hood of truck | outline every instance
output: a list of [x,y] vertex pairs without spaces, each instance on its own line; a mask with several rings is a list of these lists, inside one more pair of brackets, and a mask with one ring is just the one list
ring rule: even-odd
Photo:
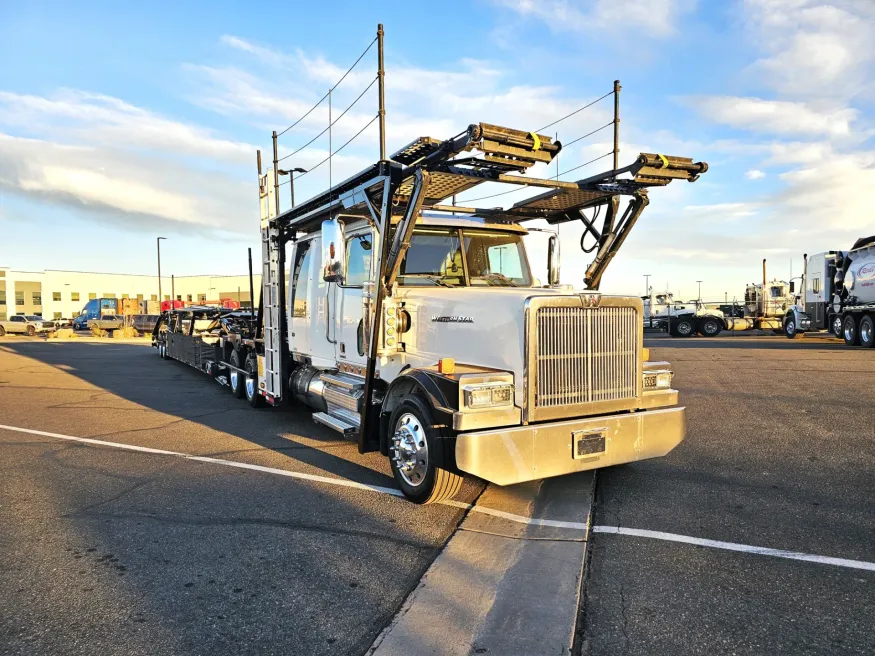
[[385,359],[381,368],[387,371],[409,365],[414,368],[435,365],[440,358],[454,358],[456,362],[508,371],[514,374],[517,406],[523,398],[523,373],[525,369],[525,303],[528,298],[539,296],[572,296],[585,292],[581,290],[502,287],[468,287],[458,288],[430,287],[402,287],[392,300],[403,303],[411,318],[411,329],[403,337],[407,352],[402,356]]

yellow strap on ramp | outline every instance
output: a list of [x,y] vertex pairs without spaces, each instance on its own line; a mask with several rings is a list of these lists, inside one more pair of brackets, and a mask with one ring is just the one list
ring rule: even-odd
[[669,167],[669,163],[667,159],[664,155],[660,154],[658,154],[658,156],[661,160],[663,164],[662,168],[667,168]]
[[533,138],[534,144],[532,150],[535,151],[539,151],[541,148],[541,142],[539,136],[535,133],[530,131],[529,135]]

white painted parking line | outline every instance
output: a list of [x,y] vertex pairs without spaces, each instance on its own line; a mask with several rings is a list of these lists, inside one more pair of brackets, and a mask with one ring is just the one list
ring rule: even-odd
[[837,566],[871,571],[875,571],[875,563],[869,562],[830,557],[804,553],[713,540],[657,531],[611,526],[593,526],[593,532],[598,533],[617,534],[676,542],[718,549],[742,552]]
[[[346,479],[333,478],[234,461],[146,447],[67,435],[0,424],[0,429],[82,443],[146,453],[179,457],[183,459],[262,472],[302,480],[386,494],[401,498],[404,494],[398,489],[365,484]],[[657,531],[611,526],[592,526],[593,533],[617,534],[689,544],[717,549],[728,550],[870,571],[875,571],[875,563],[733,543]],[[588,531],[587,523],[530,518],[498,510],[456,501],[444,501],[444,505],[489,515],[524,524]]]
[[194,455],[184,453],[100,440],[76,437],[61,434],[4,425],[0,424],[0,429],[82,443],[146,453],[179,457],[184,459],[256,471],[303,480],[382,493],[399,497],[404,495],[397,489],[365,484],[345,479],[339,479],[234,461]]

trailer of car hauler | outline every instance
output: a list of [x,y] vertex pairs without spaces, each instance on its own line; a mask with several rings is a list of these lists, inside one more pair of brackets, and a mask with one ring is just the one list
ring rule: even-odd
[[[447,141],[424,137],[288,211],[278,213],[275,172],[259,170],[263,279],[261,302],[250,335],[215,336],[216,327],[201,326],[213,342],[206,367],[203,352],[185,360],[225,382],[254,407],[294,401],[311,407],[314,419],[356,442],[361,452],[378,451],[388,457],[398,486],[412,501],[427,503],[452,498],[466,473],[504,485],[665,455],[684,438],[684,408],[679,406],[668,363],[646,361],[641,298],[604,296],[597,292],[601,277],[648,202],[648,188],[700,177],[708,165],[685,158],[642,153],[632,164],[574,182],[525,176],[531,165],[551,162],[562,146],[548,136],[478,122]],[[559,287],[559,236],[549,237],[547,286],[538,284],[529,267],[523,239],[529,222],[546,220],[550,224],[580,221],[598,245],[580,291]],[[541,187],[544,192],[506,208],[479,209],[445,204],[451,197],[486,182]],[[168,314],[152,335],[161,356],[174,358],[198,334],[197,320],[166,323]],[[583,212],[596,207],[605,210],[600,224]]]

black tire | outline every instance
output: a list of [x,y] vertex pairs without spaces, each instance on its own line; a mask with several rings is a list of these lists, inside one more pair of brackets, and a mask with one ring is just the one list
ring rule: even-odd
[[841,315],[836,314],[829,317],[829,330],[835,338],[843,339],[843,323]]
[[689,337],[696,333],[696,327],[692,318],[684,317],[672,319],[672,329],[671,334],[676,337]]
[[799,333],[795,318],[796,317],[790,316],[786,316],[784,323],[784,332],[785,336],[789,339],[794,339]]
[[699,320],[698,333],[704,337],[713,337],[718,336],[723,329],[723,324],[719,319],[712,317],[704,317]]
[[853,315],[848,315],[843,318],[842,328],[842,336],[847,346],[855,346],[859,345],[859,329],[858,324]]
[[[244,376],[235,370],[229,370],[229,386],[234,397],[242,399],[245,395],[245,383]],[[241,358],[238,351],[233,351],[229,359],[229,363],[233,366],[241,368]]]
[[[438,435],[432,421],[432,414],[428,403],[419,396],[411,394],[395,408],[391,416],[388,429],[389,457],[394,478],[402,491],[410,501],[420,504],[432,504],[451,499],[458,493],[461,488],[463,477],[453,472],[436,466],[430,454],[435,454],[444,446],[438,443]],[[395,434],[405,432],[409,444],[413,443],[418,450],[414,453],[395,453],[402,441],[395,439]],[[407,454],[407,463],[414,459],[418,461],[419,468],[406,473],[401,470],[401,459]]]
[[35,326],[29,325],[26,328],[26,335],[30,337],[32,337],[35,335],[36,331],[34,327]]
[[246,360],[244,368],[246,374],[244,384],[244,393],[247,401],[252,408],[260,408],[264,403],[264,397],[258,393],[258,372],[256,356],[252,353]]
[[6,335],[6,331],[4,327],[2,326],[0,326],[0,337],[4,336]]
[[871,348],[875,347],[875,321],[871,315],[864,315],[859,322],[859,341],[860,345],[867,348]]
[[169,356],[167,352],[167,345],[166,341],[159,341],[158,346],[159,356],[164,360],[170,360]]

